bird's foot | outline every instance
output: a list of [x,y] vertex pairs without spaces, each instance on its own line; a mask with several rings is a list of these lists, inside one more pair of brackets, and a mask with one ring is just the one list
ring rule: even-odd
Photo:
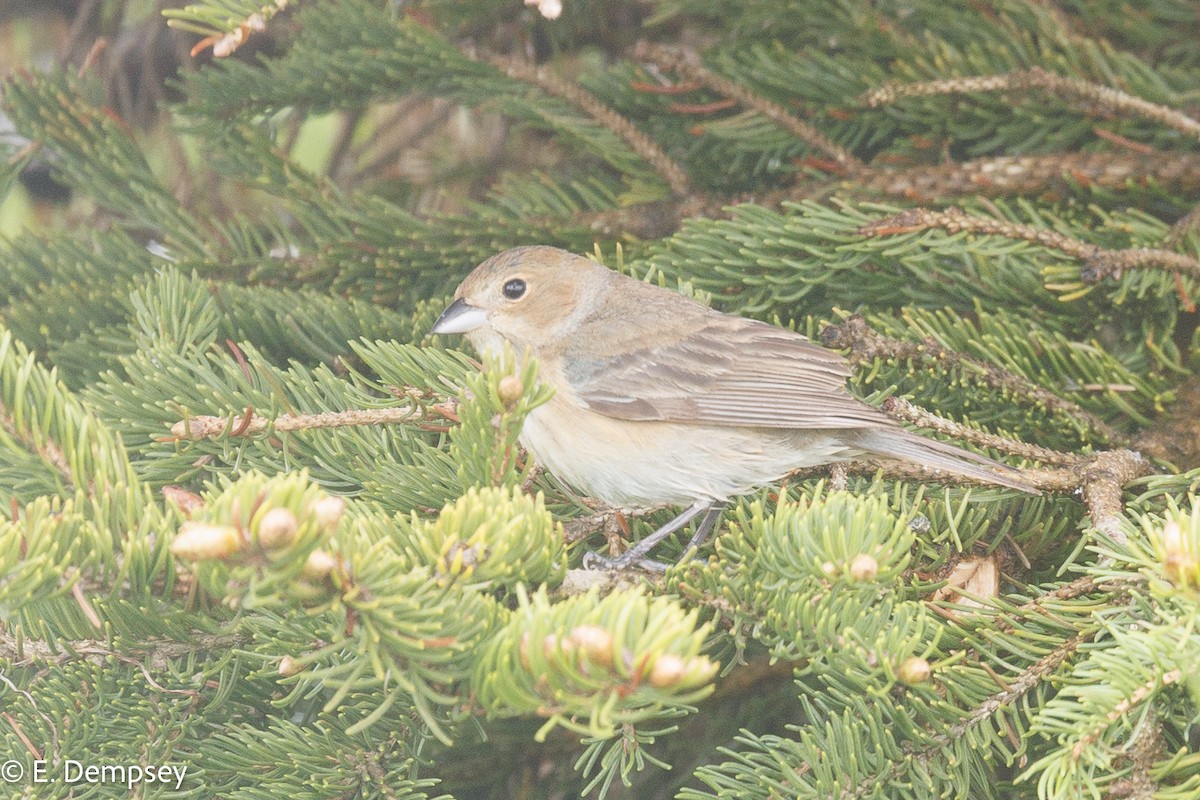
[[660,573],[665,572],[669,565],[652,559],[642,557],[642,553],[631,550],[620,556],[613,558],[605,557],[594,551],[586,552],[583,558],[583,565],[585,569],[616,571],[637,568],[647,572]]

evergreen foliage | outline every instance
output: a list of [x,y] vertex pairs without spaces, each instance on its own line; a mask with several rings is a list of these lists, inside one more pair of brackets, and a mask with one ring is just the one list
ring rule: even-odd
[[[189,55],[152,130],[127,124],[100,63],[14,71],[0,86],[0,109],[27,146],[0,138],[0,191],[18,193],[20,172],[43,158],[75,199],[0,244],[0,742],[24,772],[13,797],[342,797],[1017,798],[1200,797],[1200,358],[1195,306],[1200,289],[1200,122],[1189,116],[1200,81],[1199,24],[1191,1],[1118,2],[773,0],[735,4],[568,0],[558,21],[520,3],[202,0],[165,14]],[[786,325],[844,349],[855,368],[851,389],[874,404],[906,399],[942,418],[932,431],[1031,471],[1046,493],[923,483],[921,473],[874,466],[804,472],[733,503],[699,555],[667,541],[663,557],[685,557],[663,575],[608,576],[582,569],[583,553],[650,532],[676,509],[620,514],[577,496],[517,446],[523,419],[550,397],[533,362],[510,353],[480,365],[458,340],[427,336],[458,282],[477,262],[511,245],[560,245],[727,311]],[[59,778],[66,762],[186,766],[183,783],[33,783],[35,761]],[[430,108],[432,134],[405,143],[445,191],[368,160],[362,147]],[[491,125],[503,143],[477,162],[456,152]],[[102,0],[105,19],[134,27],[139,4]],[[1149,466],[1121,473],[1103,451],[1141,450]],[[332,119],[342,127],[317,157],[301,144]],[[948,213],[914,223],[916,206]]]

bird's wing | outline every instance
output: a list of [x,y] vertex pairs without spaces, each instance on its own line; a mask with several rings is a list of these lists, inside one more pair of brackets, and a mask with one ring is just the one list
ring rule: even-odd
[[[851,371],[845,359],[793,332],[755,321],[710,312],[690,317],[683,333],[634,337],[617,334],[622,346],[597,356],[594,345],[564,352],[564,377],[580,401],[598,413],[621,419],[666,421],[723,426],[812,429],[881,427],[896,424],[882,413],[849,394],[844,384]],[[583,330],[579,342],[591,339]]]

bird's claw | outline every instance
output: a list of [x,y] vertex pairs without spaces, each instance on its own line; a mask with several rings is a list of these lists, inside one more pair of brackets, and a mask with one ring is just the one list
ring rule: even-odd
[[648,572],[660,573],[665,571],[669,565],[650,559],[642,558],[631,550],[622,555],[615,558],[608,558],[594,551],[588,551],[583,558],[584,569],[615,571],[636,567]]

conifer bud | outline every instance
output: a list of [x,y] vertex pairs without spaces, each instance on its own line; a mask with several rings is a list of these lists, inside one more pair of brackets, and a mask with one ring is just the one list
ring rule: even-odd
[[1196,553],[1191,552],[1180,525],[1176,519],[1170,519],[1163,526],[1160,536],[1160,540],[1164,557],[1163,562],[1165,576],[1176,586],[1200,585],[1200,559]]
[[666,654],[661,656],[655,661],[650,673],[649,680],[650,684],[657,688],[666,688],[675,686],[684,675],[686,668],[684,659],[672,654]]
[[298,522],[294,514],[287,508],[277,507],[267,511],[259,522],[257,532],[257,541],[262,548],[268,550],[276,550],[290,546],[295,540],[298,527]]
[[520,379],[513,375],[507,375],[500,380],[497,388],[499,397],[506,409],[510,409],[514,408],[520,399],[523,392],[523,386]]
[[337,496],[326,496],[312,503],[309,510],[320,527],[325,530],[331,531],[337,527],[344,512],[346,504],[344,498]]
[[915,685],[928,681],[932,674],[932,668],[927,659],[920,657],[911,657],[906,659],[899,665],[898,674],[899,679],[906,685]]
[[228,525],[217,525],[189,521],[182,526],[172,545],[172,552],[176,557],[193,562],[224,559],[241,551],[243,546],[242,537],[237,529]]
[[613,663],[613,642],[611,634],[603,628],[593,625],[581,625],[574,628],[570,633],[570,640],[579,647],[591,662],[602,666],[611,667]]
[[285,655],[280,660],[277,669],[279,675],[283,677],[289,677],[298,673],[303,669],[299,663],[290,655]]
[[1171,553],[1179,551],[1183,549],[1183,542],[1182,529],[1177,520],[1171,518],[1163,526],[1162,531],[1160,536],[1164,550],[1169,557]]
[[309,556],[301,571],[301,576],[305,581],[318,582],[326,580],[336,567],[336,558],[325,550],[314,550]]
[[857,582],[873,581],[877,576],[879,571],[879,566],[877,560],[872,556],[868,554],[858,554],[850,561],[849,571],[850,577]]

